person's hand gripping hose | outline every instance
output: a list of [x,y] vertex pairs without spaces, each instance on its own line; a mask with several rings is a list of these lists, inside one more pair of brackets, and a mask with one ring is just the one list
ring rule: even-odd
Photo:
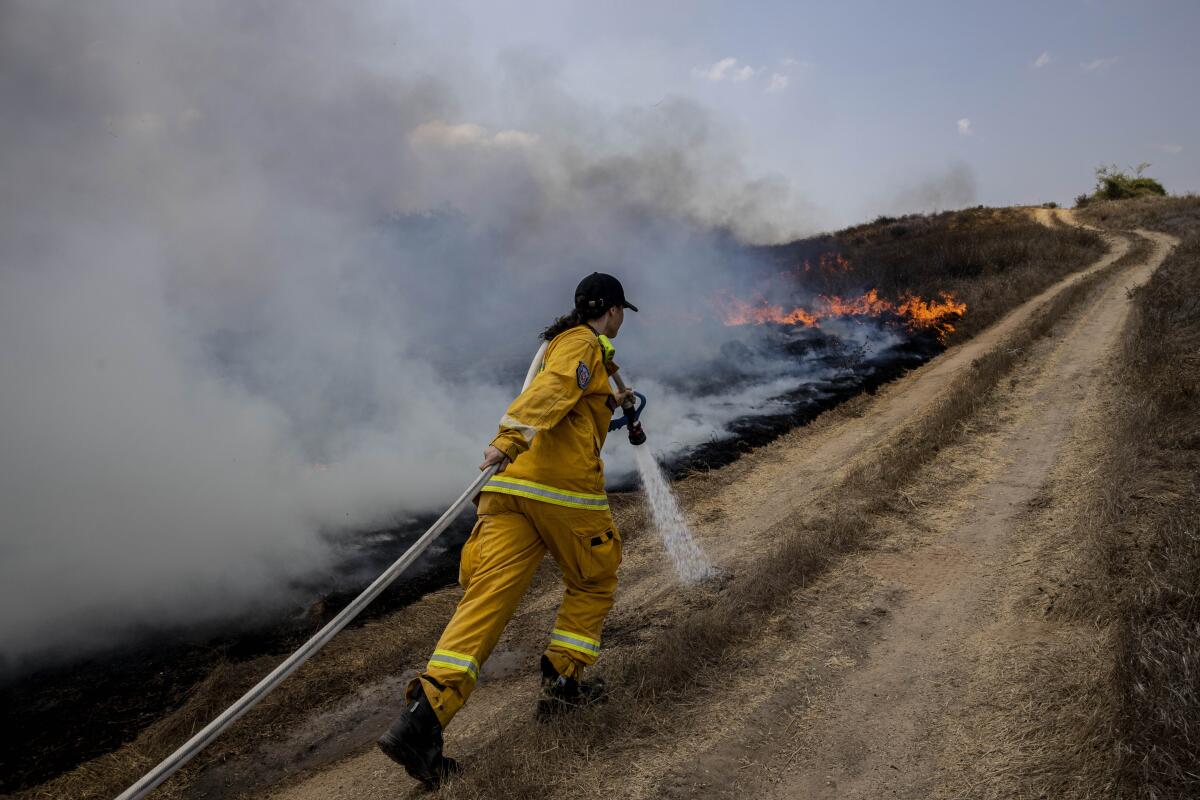
[[489,445],[484,452],[484,459],[479,468],[481,470],[486,470],[491,467],[495,467],[495,474],[503,472],[506,467],[511,463],[511,459],[496,447]]

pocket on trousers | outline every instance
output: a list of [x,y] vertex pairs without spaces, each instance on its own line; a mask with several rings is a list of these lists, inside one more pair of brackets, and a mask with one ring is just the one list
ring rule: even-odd
[[613,577],[621,560],[621,540],[614,527],[608,527],[600,532],[591,532],[577,533],[576,540],[579,553],[578,560],[581,578],[585,581],[601,581]]
[[467,589],[471,579],[482,560],[482,549],[481,534],[484,518],[480,517],[476,522],[468,539],[464,544],[461,552],[460,561],[459,582],[463,589]]

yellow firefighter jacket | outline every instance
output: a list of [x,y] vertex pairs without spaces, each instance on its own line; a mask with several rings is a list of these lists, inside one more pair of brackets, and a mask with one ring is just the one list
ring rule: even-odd
[[601,451],[613,413],[608,400],[612,396],[606,364],[611,358],[611,350],[607,357],[599,336],[588,325],[581,325],[559,334],[548,344],[542,370],[506,411],[492,444],[514,462],[483,486],[483,491],[515,495],[575,509],[608,510]]

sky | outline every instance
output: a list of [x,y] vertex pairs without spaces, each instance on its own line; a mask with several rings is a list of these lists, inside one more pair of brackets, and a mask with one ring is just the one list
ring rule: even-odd
[[747,165],[762,175],[782,176],[815,207],[820,227],[841,227],[884,212],[925,210],[926,205],[1066,203],[1093,186],[1096,165],[1152,163],[1148,172],[1175,192],[1200,191],[1200,104],[1193,100],[1200,59],[1193,37],[1200,28],[1200,4],[1185,1],[1059,0],[1052,2],[755,2],[617,2],[450,3],[412,8],[413,22],[430,37],[453,36],[482,68],[516,52],[540,54],[574,97],[613,107],[649,106],[675,95],[695,99],[739,138]]

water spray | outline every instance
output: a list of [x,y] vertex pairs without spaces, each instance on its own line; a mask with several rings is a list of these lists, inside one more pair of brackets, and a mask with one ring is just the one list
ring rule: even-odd
[[[631,398],[615,364],[609,364],[609,373],[619,392],[627,398],[622,404],[625,416],[610,423],[610,432],[627,426],[630,444],[636,447],[635,460],[655,527],[680,580],[689,585],[714,576],[714,569],[692,536],[669,480],[649,448],[639,447],[648,440],[639,418],[646,405],[646,396],[634,391]],[[633,397],[640,401],[636,406]]]
[[[311,638],[223,712],[118,796],[116,800],[141,800],[204,749],[330,641],[414,562],[463,510],[496,473],[499,465],[493,465],[479,474],[438,520],[385,571]],[[691,536],[667,480],[650,451],[639,447],[637,461],[656,526],[681,579],[690,583],[709,576],[711,568]],[[610,431],[628,426],[631,445],[643,445],[647,439],[639,418],[646,404],[645,395],[634,392],[639,404],[628,398],[622,405],[625,416],[610,423]],[[541,369],[547,344],[542,343],[527,372],[522,391],[528,387]],[[623,394],[627,389],[614,370],[610,375]]]
[[693,538],[668,478],[659,465],[654,455],[649,448],[637,448],[635,455],[647,503],[651,511],[655,526],[678,577],[684,584],[693,584],[717,574],[707,558]]

